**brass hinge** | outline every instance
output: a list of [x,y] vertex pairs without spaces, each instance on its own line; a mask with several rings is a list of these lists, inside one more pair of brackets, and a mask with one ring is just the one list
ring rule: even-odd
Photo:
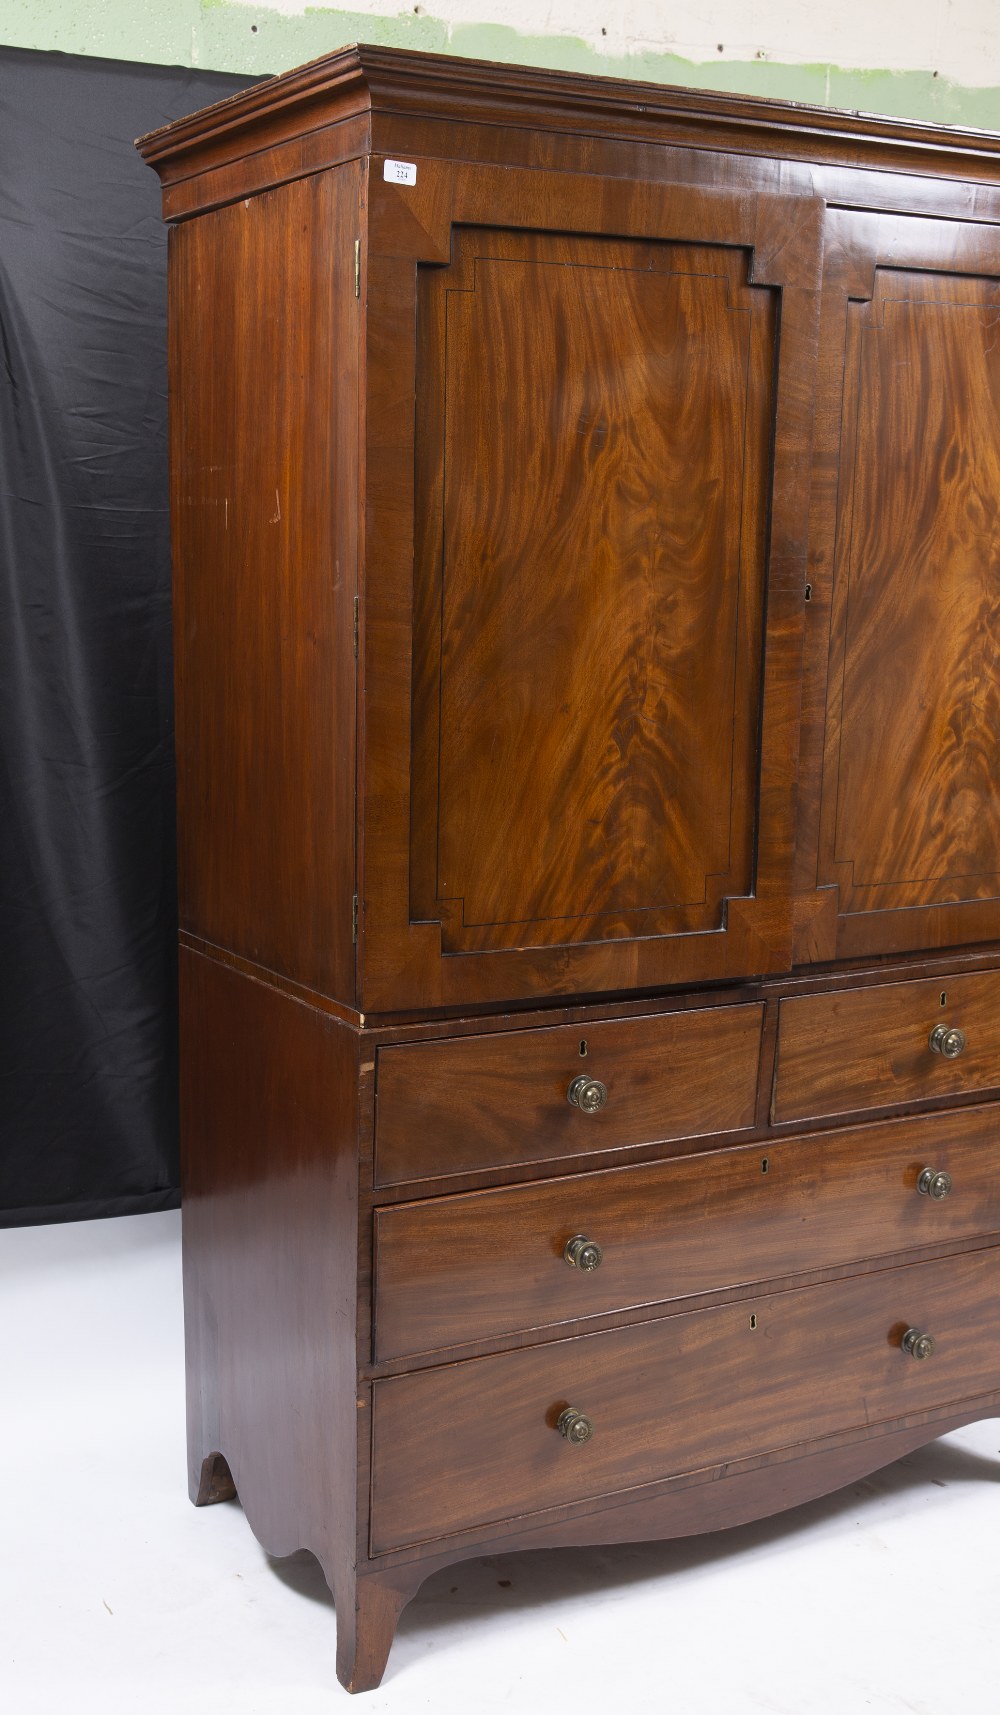
[[361,258],[360,257],[360,238],[356,238],[354,245],[354,285],[356,298],[360,299]]
[[358,918],[359,902],[357,893],[353,894],[352,909],[352,943],[357,943],[358,933]]
[[353,613],[353,653],[356,661],[359,656],[359,596],[354,596]]

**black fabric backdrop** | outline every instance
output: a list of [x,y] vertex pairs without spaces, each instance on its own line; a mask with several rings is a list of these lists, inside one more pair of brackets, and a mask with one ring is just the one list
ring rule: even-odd
[[133,150],[134,137],[247,85],[246,78],[0,48],[0,1226],[160,1209],[177,1202],[173,772],[166,441],[165,237],[157,179]]

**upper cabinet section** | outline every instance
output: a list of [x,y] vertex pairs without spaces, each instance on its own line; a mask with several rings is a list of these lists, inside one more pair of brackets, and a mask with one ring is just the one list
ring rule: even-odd
[[990,940],[1000,937],[1000,235],[997,227],[834,212],[830,214],[825,304],[830,448],[836,439],[836,485],[820,478],[814,523],[818,590],[830,593],[825,733],[816,761],[817,891],[807,905],[810,957],[845,957]]
[[370,1010],[653,986],[787,969],[791,955],[791,866],[812,377],[816,351],[822,206],[815,199],[741,198],[709,189],[421,162],[413,185],[389,184],[374,161],[369,186],[366,585],[364,604],[365,855],[361,936],[362,995]]
[[141,140],[173,222],[170,297],[181,911],[189,937],[371,1017],[750,980],[814,963],[1000,940],[1000,143],[988,135],[778,103],[363,47],[342,50]]

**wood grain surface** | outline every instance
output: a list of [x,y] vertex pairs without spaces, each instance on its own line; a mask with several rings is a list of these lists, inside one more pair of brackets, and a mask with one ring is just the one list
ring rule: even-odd
[[[729,1528],[796,1507],[854,1483],[933,1440],[972,1421],[999,1415],[1000,1394],[992,1393],[962,1405],[909,1413],[906,1418],[829,1436],[813,1446],[797,1445],[680,1475],[618,1495],[592,1497],[570,1506],[468,1532],[438,1544],[398,1550],[371,1563],[408,1587],[411,1596],[431,1571],[483,1553],[482,1539],[489,1535],[492,1553],[511,1549],[666,1540]],[[994,1461],[971,1453],[960,1457],[968,1475],[989,1483],[996,1477]],[[794,1516],[786,1522],[789,1535],[799,1525]]]
[[[588,1020],[585,1030],[563,1025],[537,1031],[471,1036],[380,1048],[377,1059],[376,1183],[384,1184],[588,1152],[592,1154],[674,1137],[733,1131],[754,1124],[762,1009],[761,1005],[702,1009],[636,1019]],[[567,1099],[570,1082],[582,1074],[605,1083],[607,1104],[596,1113],[585,1113]]]
[[776,292],[747,288],[745,252],[473,228],[455,231],[450,266],[422,269],[418,340],[419,498],[432,512],[420,531],[414,697],[413,903],[418,914],[442,917],[444,948],[459,951],[723,927],[723,897],[751,892]]
[[[777,1124],[830,1114],[851,1113],[1000,1087],[1000,973],[982,972],[935,981],[905,982],[785,999],[779,1004],[779,1027],[772,1117]],[[941,1023],[962,1029],[968,1041],[962,1055],[950,1061],[929,1048],[930,1033]]]
[[838,747],[834,849],[845,910],[889,909],[1000,896],[1000,814],[996,759],[1000,728],[1000,369],[1000,281],[879,270],[870,304],[851,306],[845,385],[849,393],[844,448],[845,512],[841,523],[842,635],[838,683],[840,718],[829,734]]
[[810,551],[812,594],[807,630],[800,785],[797,960],[823,960],[994,941],[1000,933],[1000,829],[994,760],[1000,728],[996,635],[1000,598],[995,545],[1000,524],[994,490],[1000,458],[1000,371],[992,337],[1000,300],[1000,242],[995,225],[934,221],[837,209],[828,213]]
[[353,639],[357,560],[359,310],[353,286],[353,236],[358,224],[359,171],[349,166],[207,216],[171,234],[171,440],[180,918],[182,928],[270,969],[353,1003],[352,897],[355,889],[355,685]]
[[[736,1148],[650,1165],[563,1177],[498,1190],[418,1201],[375,1211],[375,1355],[378,1362],[551,1325],[572,1324],[613,1312],[1000,1231],[999,1123],[994,1109],[971,1111]],[[566,1263],[566,1242],[579,1233],[599,1244],[604,1255],[598,1269],[588,1273]],[[927,1167],[953,1176],[952,1193],[941,1202],[917,1191],[918,1177]]]
[[[524,1516],[591,1495],[628,1491],[668,1475],[784,1447],[995,1391],[1000,1352],[1000,1252],[988,1248],[942,1262],[920,1264],[678,1316],[606,1334],[581,1335],[549,1345],[374,1382],[372,1552],[440,1538],[486,1522]],[[593,1439],[573,1447],[555,1429],[557,1417],[570,1404],[593,1420]],[[932,1334],[938,1345],[933,1357],[919,1362],[901,1350],[902,1335],[910,1325]]]
[[307,1546],[316,1554],[333,1586],[356,1563],[358,1416],[355,1404],[357,1261],[357,1036],[334,1020],[198,954],[181,954],[181,1093],[184,1292],[191,1497],[202,1501],[220,1498],[211,1476],[221,1454],[256,1534],[276,1556]]

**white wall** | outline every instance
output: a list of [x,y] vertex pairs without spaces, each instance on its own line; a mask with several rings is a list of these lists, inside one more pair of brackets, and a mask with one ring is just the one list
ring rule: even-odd
[[0,41],[28,48],[227,70],[256,75],[281,72],[355,40],[707,89],[736,91],[1000,131],[1000,0],[672,0],[429,0],[206,0],[0,0]]
[[[408,10],[457,24],[473,23],[506,26],[528,36],[552,34],[578,38],[601,54],[671,53],[692,61],[761,60],[790,64],[831,64],[848,68],[936,71],[949,80],[969,86],[1000,85],[1000,3],[996,0],[674,0],[669,6],[661,0],[491,0],[432,0],[407,7],[398,0],[347,0],[343,10],[361,15],[395,17]],[[317,8],[315,0],[230,0],[234,4],[296,17]]]

